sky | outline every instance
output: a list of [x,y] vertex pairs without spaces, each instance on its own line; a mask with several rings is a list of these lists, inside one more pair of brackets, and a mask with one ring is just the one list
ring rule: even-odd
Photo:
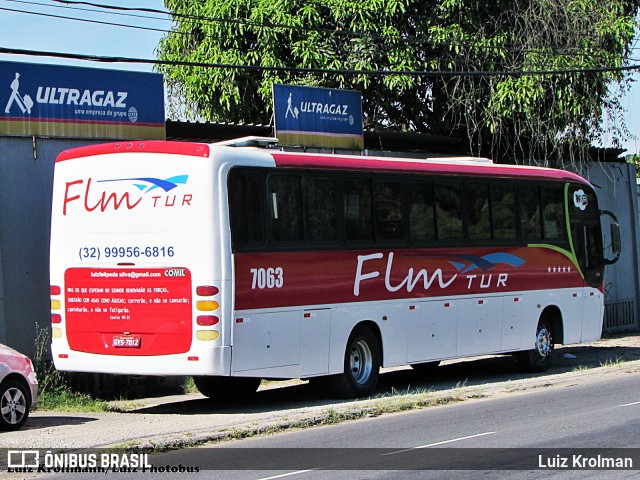
[[[155,51],[164,30],[170,30],[171,23],[167,16],[138,12],[112,12],[81,4],[67,4],[53,0],[0,0],[0,47],[16,49],[93,55],[151,59],[155,58]],[[629,155],[640,151],[640,73],[636,71],[633,75],[634,82],[631,91],[623,100],[626,123],[633,137],[623,145]],[[152,71],[152,64],[100,63],[57,58],[0,54],[0,61],[9,61],[33,63],[41,63],[136,71]],[[87,0],[97,4],[165,10],[163,0]],[[134,28],[72,20],[60,17],[71,17],[117,24],[125,24],[144,28]],[[605,148],[612,145],[604,143]]]

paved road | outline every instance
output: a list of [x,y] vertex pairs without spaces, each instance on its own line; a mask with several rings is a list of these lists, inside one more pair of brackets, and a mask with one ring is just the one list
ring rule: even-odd
[[[291,478],[302,480],[336,478],[336,470],[346,466],[345,478],[389,478],[392,470],[400,466],[432,465],[450,470],[429,472],[428,478],[450,478],[452,470],[467,468],[490,469],[501,465],[507,469],[531,466],[541,474],[547,475],[552,467],[561,467],[551,473],[559,478],[589,478],[625,478],[638,475],[640,467],[640,378],[637,374],[607,379],[602,379],[486,401],[452,405],[262,438],[238,441],[226,446],[234,448],[196,449],[173,452],[151,460],[160,464],[200,465],[204,469],[219,465],[268,465],[279,453],[283,466],[298,467],[293,470],[250,472],[245,471],[219,472],[220,478],[257,479],[286,474]],[[563,467],[578,467],[598,455],[615,458],[630,458],[635,470],[579,471],[562,474]],[[425,478],[425,471],[396,472],[394,478]],[[456,478],[478,478],[478,471],[456,471]],[[363,466],[380,464],[382,470],[362,472]],[[488,471],[482,477],[496,478],[505,473]],[[508,471],[515,478],[524,472]],[[260,454],[265,448],[269,449],[269,455]]]
[[[575,378],[572,382],[474,402],[467,402],[264,437],[232,442],[213,447],[187,449],[150,457],[149,461],[157,468],[167,466],[202,469],[197,475],[179,474],[181,479],[204,478],[247,479],[287,478],[305,480],[327,479],[448,478],[477,479],[480,475],[485,478],[636,478],[640,467],[640,377],[637,372],[620,371],[616,374]],[[566,470],[549,468],[563,465],[563,459],[567,457],[567,465],[575,467],[573,455],[582,455],[582,461],[599,455],[619,459],[631,458],[634,470]],[[60,475],[55,478],[91,478],[85,475]],[[130,475],[119,473],[118,478],[140,478],[142,474]],[[415,470],[396,471],[395,468],[413,466]],[[212,470],[221,467],[241,470]],[[377,465],[377,470],[364,470]],[[514,468],[529,468],[525,472]],[[434,470],[422,470],[426,466]]]

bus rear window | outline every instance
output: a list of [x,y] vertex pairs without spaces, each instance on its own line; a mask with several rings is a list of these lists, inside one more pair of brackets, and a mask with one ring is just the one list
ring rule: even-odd
[[254,173],[238,170],[233,170],[230,174],[228,183],[229,193],[230,224],[233,246],[238,247],[247,247],[264,245],[265,237],[263,201],[264,195],[263,180],[261,176]]

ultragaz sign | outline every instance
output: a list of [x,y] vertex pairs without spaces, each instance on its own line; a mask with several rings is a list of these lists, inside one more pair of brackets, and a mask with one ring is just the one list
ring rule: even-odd
[[362,98],[361,93],[357,91],[274,84],[273,89],[276,134],[281,144],[313,146],[321,147],[363,149],[362,109]]
[[61,137],[125,139],[133,138],[165,139],[164,116],[164,95],[163,78],[160,74],[13,62],[0,62],[0,134],[23,136],[41,135]]

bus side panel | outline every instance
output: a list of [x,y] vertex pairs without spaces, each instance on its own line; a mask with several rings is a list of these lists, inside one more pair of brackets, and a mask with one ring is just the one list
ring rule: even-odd
[[300,363],[301,371],[300,376],[303,377],[328,374],[329,364],[330,339],[331,325],[332,309],[327,308],[304,310],[301,322]]
[[235,314],[233,326],[233,358],[232,373],[238,373],[251,370],[266,369],[277,367],[296,366],[300,365],[300,310],[291,311],[272,311],[267,313],[247,312]]
[[593,288],[588,288],[585,292],[584,314],[582,316],[582,333],[580,341],[583,342],[589,342],[601,339],[603,323],[604,311],[603,293],[597,289]]
[[458,309],[449,301],[439,300],[424,302],[419,302],[409,311],[408,322],[408,352],[407,359],[408,363],[415,363],[454,357],[457,351],[457,337],[454,333],[458,331]]

